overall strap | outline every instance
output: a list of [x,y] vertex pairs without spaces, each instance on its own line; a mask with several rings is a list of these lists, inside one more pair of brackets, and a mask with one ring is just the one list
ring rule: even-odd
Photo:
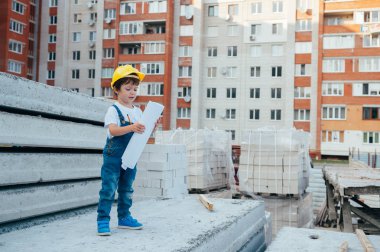
[[118,114],[120,121],[121,125],[125,123],[125,121],[124,117],[121,112],[119,108],[114,104],[111,106],[115,107],[116,110]]

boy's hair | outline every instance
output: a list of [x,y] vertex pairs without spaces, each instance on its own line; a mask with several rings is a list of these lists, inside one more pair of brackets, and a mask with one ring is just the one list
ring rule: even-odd
[[[124,77],[126,78],[121,78],[114,83],[114,89],[115,91],[119,91],[122,85],[126,84],[130,84],[138,86],[140,83],[139,79],[138,78],[128,77]],[[133,73],[129,75],[131,75],[138,76],[134,73]]]

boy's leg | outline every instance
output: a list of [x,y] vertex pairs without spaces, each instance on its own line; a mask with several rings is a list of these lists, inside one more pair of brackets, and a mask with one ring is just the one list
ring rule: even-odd
[[120,173],[119,172],[120,167],[114,165],[106,160],[105,160],[101,170],[102,187],[99,193],[100,197],[98,207],[97,213],[98,211],[97,221],[110,221],[110,213],[111,209],[114,199],[115,193],[119,178]]
[[133,169],[129,169],[123,170],[125,169],[120,168],[120,178],[118,184],[118,216],[119,220],[127,217],[131,215],[129,210],[132,205],[132,198],[134,190],[133,189],[133,183],[135,179],[136,173],[137,168],[136,167]]

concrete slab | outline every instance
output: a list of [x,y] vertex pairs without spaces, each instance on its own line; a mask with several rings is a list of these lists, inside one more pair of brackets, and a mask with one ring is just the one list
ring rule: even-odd
[[[356,234],[322,230],[320,229],[312,229],[296,228],[286,227],[281,229],[277,236],[266,251],[269,252],[281,252],[285,251],[300,252],[317,252],[322,251],[326,252],[333,251],[339,251],[339,248],[344,241],[348,241],[348,251],[353,252],[360,252],[364,251],[362,246],[357,238]],[[376,251],[380,251],[380,236],[369,235],[368,238],[375,247]],[[310,238],[312,235],[319,238],[315,239]]]
[[111,237],[100,237],[96,235],[96,211],[86,214],[37,226],[0,235],[0,246],[2,252],[15,251],[80,251],[84,252],[89,251],[187,251],[237,251],[242,248],[257,248],[249,251],[256,251],[259,247],[261,251],[265,248],[264,225],[266,221],[263,202],[225,199],[213,199],[215,211],[209,212],[200,202],[197,195],[191,195],[183,199],[159,200],[151,200],[136,202],[132,208],[133,215],[144,223],[144,230],[124,230],[116,229],[116,207],[113,207],[111,225],[112,233]]

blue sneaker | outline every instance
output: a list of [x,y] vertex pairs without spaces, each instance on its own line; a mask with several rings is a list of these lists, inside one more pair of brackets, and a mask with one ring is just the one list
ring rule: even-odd
[[144,228],[142,227],[144,226],[135,219],[131,217],[133,216],[129,216],[123,219],[119,219],[118,224],[118,228],[125,229],[132,229],[136,230]]
[[107,236],[111,235],[109,225],[109,221],[107,220],[103,220],[105,221],[97,221],[98,231],[97,235],[98,234],[100,236]]

